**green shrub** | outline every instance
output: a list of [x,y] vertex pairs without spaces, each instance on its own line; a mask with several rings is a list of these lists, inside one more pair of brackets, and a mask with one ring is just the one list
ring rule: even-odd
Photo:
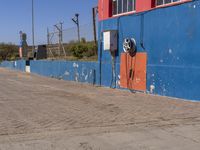
[[82,43],[77,44],[73,45],[71,49],[73,56],[74,56],[80,59],[84,57],[85,53],[88,51],[88,47],[84,44]]
[[18,46],[17,46],[13,44],[7,43],[9,44],[1,43],[0,44],[0,58],[1,62],[3,60],[15,60],[18,56]]
[[85,42],[83,39],[81,43],[76,43],[70,44],[67,46],[67,50],[70,51],[67,53],[70,53],[75,57],[79,59],[81,59],[85,57],[90,57],[95,56],[97,49],[96,44],[95,46],[94,42]]

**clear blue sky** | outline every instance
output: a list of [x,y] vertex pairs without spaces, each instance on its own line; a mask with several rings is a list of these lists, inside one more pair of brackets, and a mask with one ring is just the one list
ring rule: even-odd
[[[80,24],[86,24],[92,21],[92,17],[91,10],[92,12],[92,7],[97,6],[97,0],[35,0],[35,32],[36,44],[38,44],[46,42],[46,33],[47,27],[51,27],[55,24],[60,21],[64,21],[64,28],[67,28],[75,26],[71,20],[75,13],[80,13]],[[19,42],[19,31],[22,30],[28,34],[28,43],[31,44],[31,29],[32,31],[31,24],[31,0],[0,0],[1,4],[0,5],[0,42],[10,42],[18,44]]]

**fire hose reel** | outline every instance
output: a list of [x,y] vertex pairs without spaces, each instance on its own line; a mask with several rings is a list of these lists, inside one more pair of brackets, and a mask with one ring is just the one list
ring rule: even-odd
[[123,49],[125,53],[134,54],[136,51],[136,40],[133,38],[125,38],[123,42]]

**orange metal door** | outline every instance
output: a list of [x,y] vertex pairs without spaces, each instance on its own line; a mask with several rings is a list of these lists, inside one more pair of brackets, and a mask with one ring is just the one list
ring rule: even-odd
[[133,57],[126,53],[122,53],[121,56],[120,73],[120,85],[122,88],[126,88],[139,91],[146,91],[146,71],[147,59],[147,55],[148,54],[140,52],[142,53],[136,53],[135,57],[134,55]]

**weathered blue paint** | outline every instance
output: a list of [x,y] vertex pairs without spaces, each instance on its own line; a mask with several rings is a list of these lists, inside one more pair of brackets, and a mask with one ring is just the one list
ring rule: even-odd
[[[31,73],[33,73],[49,77],[53,78],[79,82],[87,83],[91,84],[100,85],[99,80],[99,63],[97,62],[90,62],[70,61],[58,61],[42,60],[39,60],[35,61],[30,61],[30,65]],[[3,67],[16,70],[25,71],[26,65],[26,61],[22,60],[18,60],[20,61],[3,61],[0,65],[0,67]]]
[[[145,15],[145,23],[146,25],[144,33],[144,41],[148,54],[148,87],[153,84],[155,87],[155,93],[157,94],[195,100],[200,100],[200,95],[199,91],[200,85],[200,77],[199,79],[200,71],[200,30],[200,0],[195,2],[189,3],[182,5],[156,10],[158,11],[153,11]],[[156,33],[153,26],[156,26],[151,22],[157,22]],[[154,32],[154,34],[150,33]]]
[[11,69],[14,69],[14,61],[4,61],[0,63],[0,66],[3,67]]
[[32,73],[34,73],[49,77],[66,80],[71,81],[83,82],[93,84],[99,85],[99,79],[98,62],[86,62],[68,61],[52,61],[44,60],[40,60],[38,61],[30,61],[31,74]]
[[[116,55],[116,72],[119,77],[120,63],[120,55],[123,51],[122,45],[123,39],[129,37],[134,38],[137,42],[137,52],[145,51],[148,55],[147,76],[147,92],[150,92],[150,86],[155,86],[154,94],[156,94],[193,100],[200,100],[200,45],[200,0],[195,0],[195,1],[165,8],[161,8],[138,14],[133,14],[110,19],[99,22],[99,39],[101,39],[102,32],[106,30],[118,30],[119,36],[118,47],[119,49]],[[102,46],[103,43],[100,40],[99,45],[99,59],[102,63],[101,69],[102,85],[108,86],[109,82],[111,79],[111,60],[109,52],[103,51]]]
[[26,62],[25,60],[19,60],[14,62],[15,69],[21,71],[25,72]]
[[24,73],[25,69],[26,61],[24,60],[18,60],[16,61],[3,61],[0,65],[0,67],[5,67],[6,68],[13,69],[21,71],[23,71]]

